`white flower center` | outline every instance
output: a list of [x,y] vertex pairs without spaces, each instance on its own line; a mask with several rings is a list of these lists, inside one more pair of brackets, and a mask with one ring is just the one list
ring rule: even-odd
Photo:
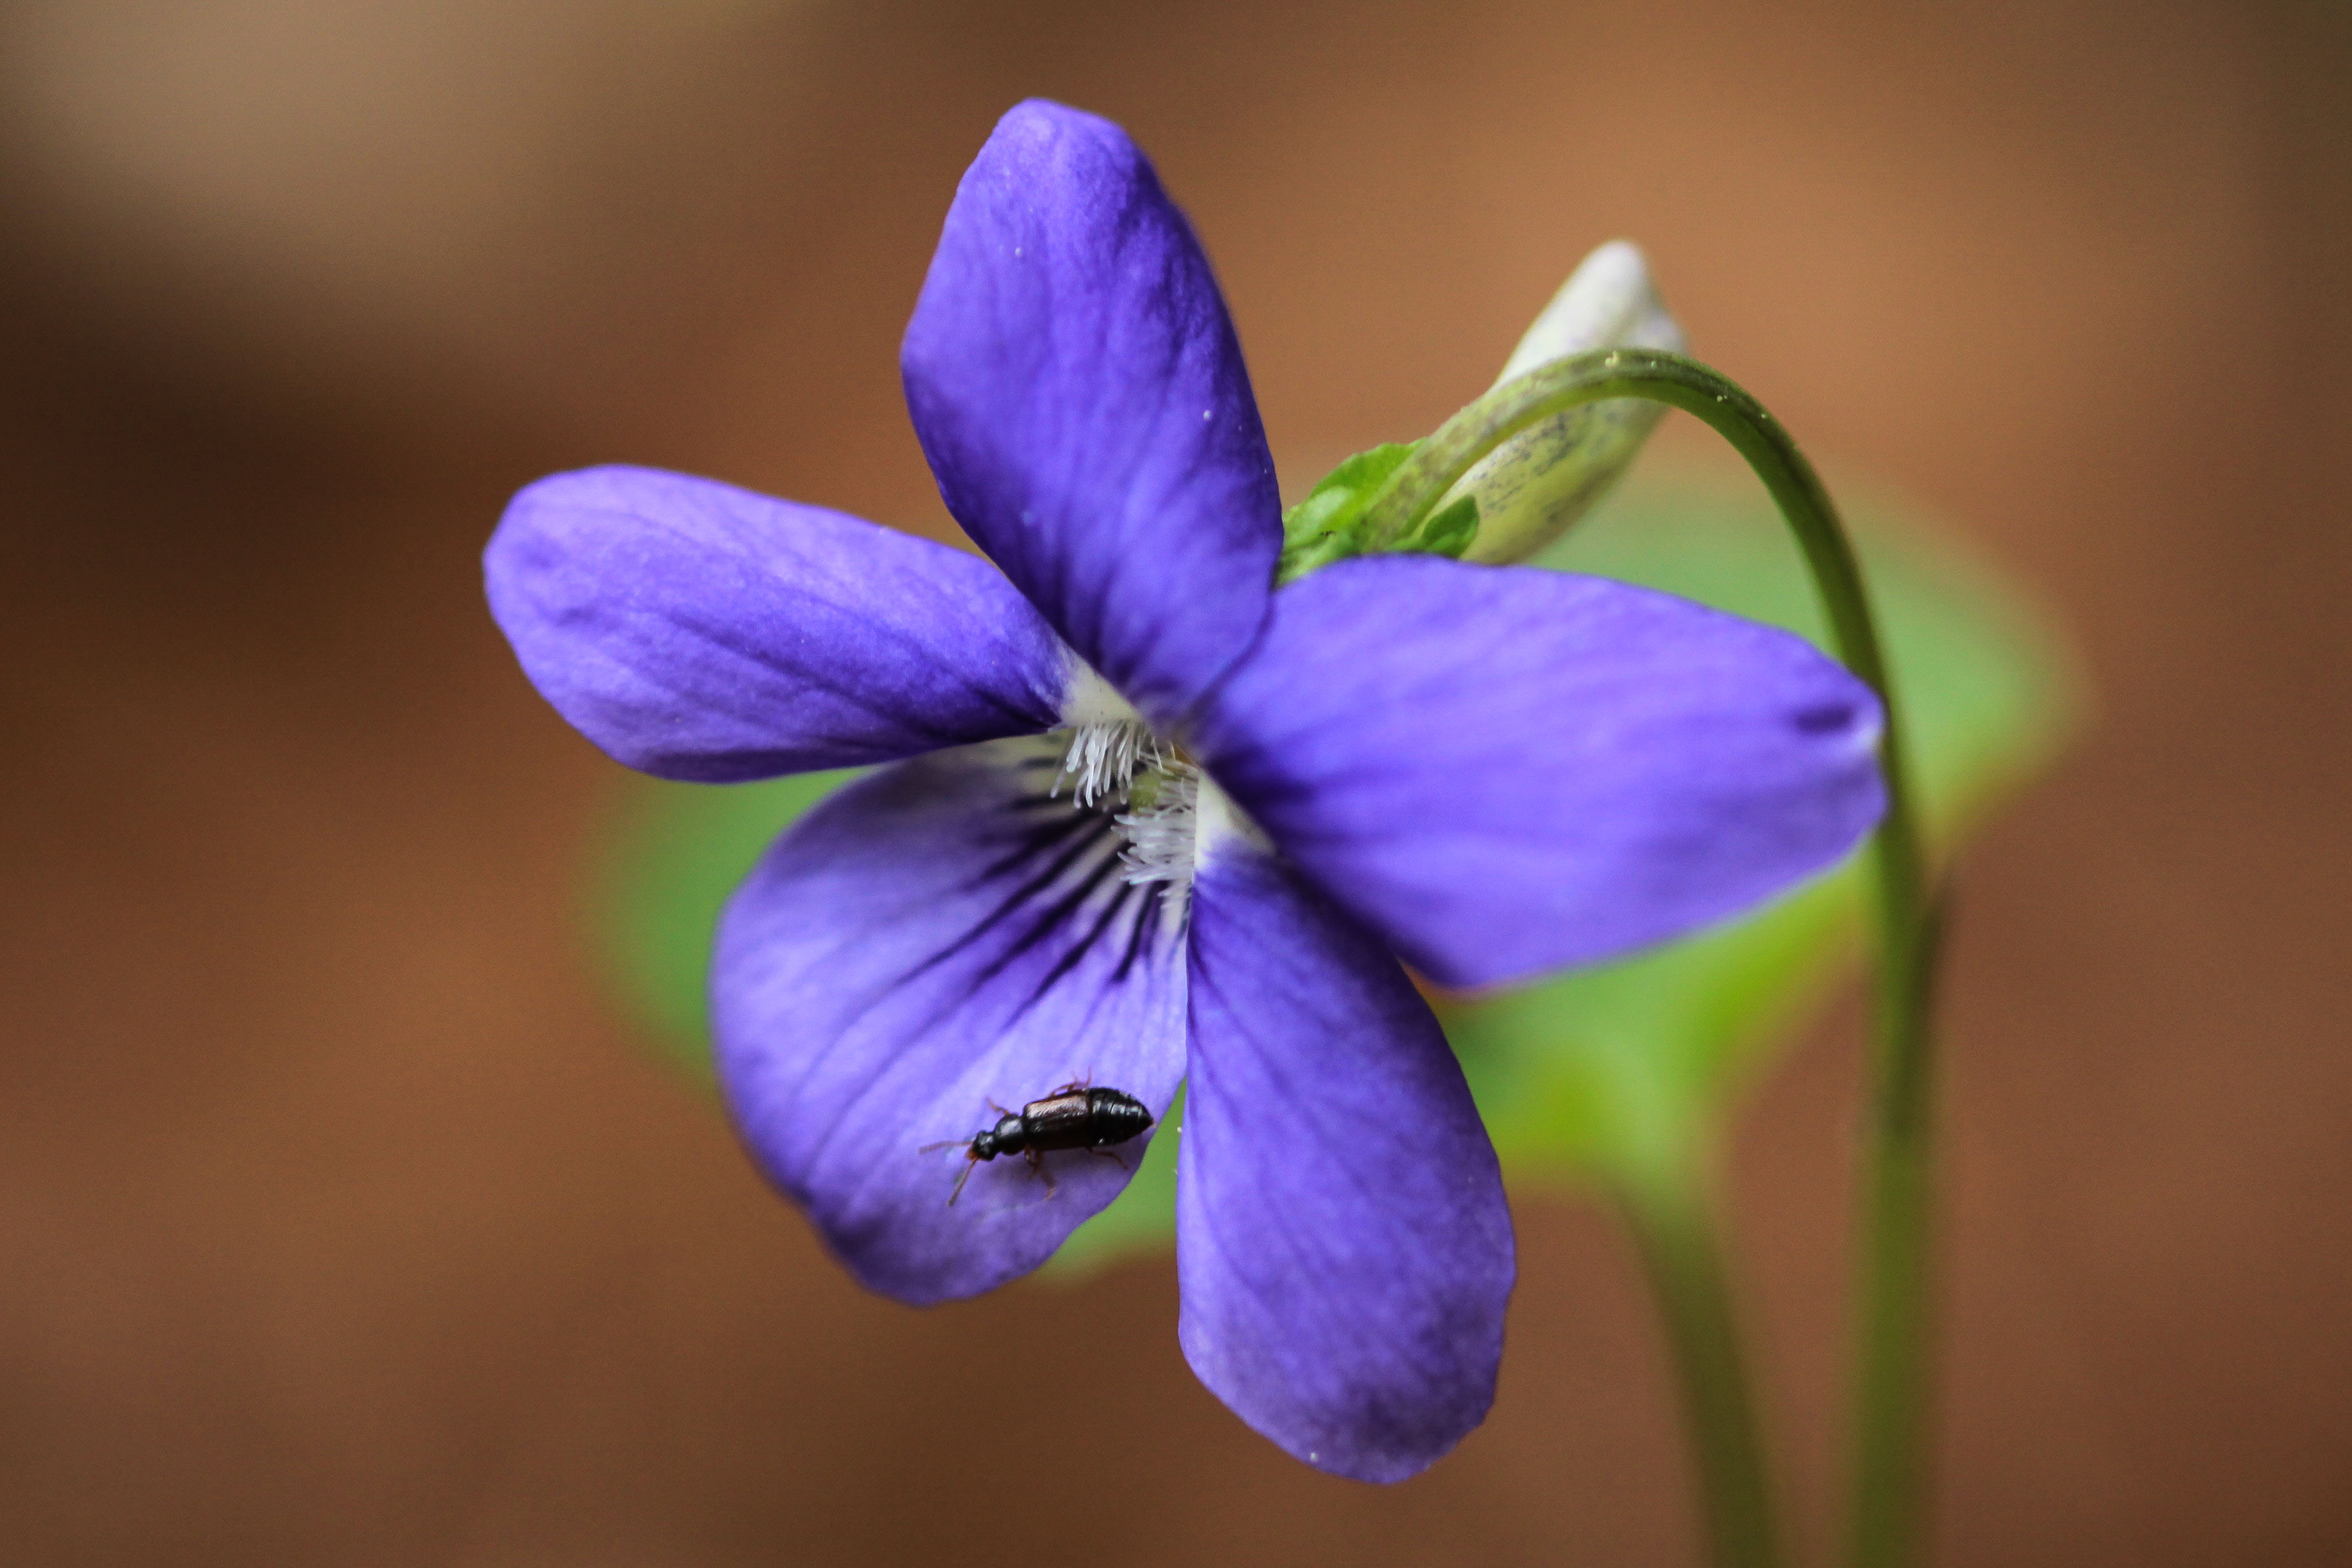
[[1200,795],[1204,786],[1213,793],[1214,784],[1206,784],[1197,766],[1181,759],[1161,763],[1135,795],[1149,797],[1139,807],[1114,819],[1128,841],[1121,856],[1126,881],[1133,885],[1164,881],[1180,889],[1189,888],[1194,870]]
[[1139,721],[1119,720],[1084,725],[1075,731],[1051,793],[1057,796],[1066,783],[1078,807],[1088,808],[1111,796],[1127,795],[1139,768],[1161,766],[1164,753],[1155,735]]
[[1188,893],[1202,858],[1216,842],[1237,834],[1258,837],[1256,829],[1175,742],[1157,735],[1131,705],[1095,671],[1079,662],[1063,711],[1069,739],[1049,795],[1059,795],[1066,785],[1076,806],[1090,810],[1112,802],[1128,808],[1112,818],[1126,843],[1119,855],[1129,884],[1165,884],[1179,900]]

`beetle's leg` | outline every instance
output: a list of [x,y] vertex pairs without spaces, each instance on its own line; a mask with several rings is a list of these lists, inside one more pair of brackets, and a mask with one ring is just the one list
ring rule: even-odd
[[1046,1196],[1049,1200],[1055,1195],[1057,1185],[1050,1170],[1044,1163],[1043,1152],[1034,1147],[1024,1151],[1033,1173],[1043,1177],[1046,1186]]
[[1128,1169],[1123,1159],[1117,1152],[1108,1149],[1090,1147],[1087,1152],[1097,1156],[1112,1160],[1116,1163],[1124,1171]]

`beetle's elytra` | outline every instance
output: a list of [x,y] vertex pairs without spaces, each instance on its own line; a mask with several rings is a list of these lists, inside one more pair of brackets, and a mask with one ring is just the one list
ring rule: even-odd
[[[1059,1086],[1042,1098],[1025,1103],[1018,1113],[1005,1112],[996,1123],[964,1142],[969,1161],[958,1177],[948,1203],[952,1206],[977,1163],[1004,1155],[1024,1155],[1034,1172],[1045,1176],[1048,1197],[1055,1190],[1051,1173],[1045,1171],[1041,1159],[1046,1152],[1084,1149],[1117,1161],[1107,1150],[1133,1139],[1153,1126],[1154,1117],[1141,1101],[1122,1090],[1077,1082]],[[926,1150],[955,1146],[950,1143],[929,1145]]]

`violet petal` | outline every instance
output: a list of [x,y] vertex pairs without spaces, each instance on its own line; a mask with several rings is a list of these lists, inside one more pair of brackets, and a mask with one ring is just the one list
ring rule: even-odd
[[1396,963],[1373,938],[1268,856],[1235,837],[1211,853],[1195,879],[1192,921],[1190,1077],[1179,1165],[1180,1342],[1197,1376],[1250,1426],[1307,1463],[1362,1480],[1401,1481],[1441,1458],[1483,1419],[1493,1399],[1516,1254],[1496,1157],[1439,1025]]
[[612,467],[556,475],[528,487],[512,500],[485,554],[489,605],[533,684],[567,720],[616,761],[667,778],[729,783],[798,771],[887,761],[950,745],[1041,731],[1055,723],[1073,670],[1067,650],[1002,574],[973,556],[834,511],[775,500],[710,480],[637,468]]
[[1272,464],[1236,339],[1211,268],[1183,216],[1164,194],[1148,160],[1115,124],[1055,104],[1031,100],[1008,112],[962,179],[904,343],[901,362],[912,420],[950,511],[1079,653],[1150,717],[1169,723],[1248,645],[1263,616],[1280,542],[1279,505]]
[[1612,955],[1731,915],[1841,858],[1879,818],[1885,797],[1874,750],[1882,710],[1868,688],[1800,637],[1649,590],[1566,574],[1396,555],[1339,563],[1282,591],[1259,648],[1216,694],[1195,741],[1213,774],[1302,868],[1408,961],[1447,985],[1486,984]]
[[1051,1185],[1016,1156],[977,1165],[956,1204],[948,1201],[968,1163],[963,1149],[924,1146],[969,1140],[999,1115],[1074,1080],[1125,1090],[1163,1115],[1182,1076],[1185,980],[1181,924],[1159,887],[1132,887],[1122,878],[1111,817],[1047,795],[1059,774],[1057,747],[1011,741],[907,762],[850,785],[773,845],[724,910],[715,943],[710,997],[718,1071],[740,1134],[770,1179],[805,1209],[835,1255],[867,1287],[915,1304],[971,1296],[1033,1269],[1123,1187],[1149,1136],[1104,1155],[1077,1151],[1045,1155]]

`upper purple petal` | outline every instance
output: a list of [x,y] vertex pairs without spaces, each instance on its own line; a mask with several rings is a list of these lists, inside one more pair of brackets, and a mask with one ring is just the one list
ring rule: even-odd
[[1211,772],[1301,868],[1415,965],[1447,985],[1486,984],[1618,953],[1733,914],[1842,858],[1879,818],[1885,799],[1875,752],[1882,710],[1867,687],[1799,637],[1652,591],[1564,574],[1394,555],[1339,563],[1282,591],[1260,647],[1208,706],[1196,742]]
[[904,343],[901,362],[912,420],[950,510],[1087,660],[1149,716],[1169,723],[1246,647],[1263,618],[1281,539],[1275,473],[1237,342],[1207,258],[1141,152],[1111,122],[1052,103],[1031,100],[1008,112],[962,179]]
[[1236,838],[1208,857],[1195,879],[1192,921],[1191,1070],[1179,1163],[1178,1224],[1181,1347],[1198,1376],[1249,1425],[1297,1457],[1331,1472],[1372,1481],[1401,1481],[1442,1457],[1483,1419],[1492,1402],[1515,1264],[1511,1225],[1496,1158],[1441,1028],[1396,963],[1374,939],[1273,860]]
[[1022,595],[982,560],[834,511],[772,499],[704,479],[615,466],[553,476],[528,487],[512,500],[484,557],[490,608],[534,685],[566,719],[615,760],[662,777],[719,783],[891,760],[950,745],[1040,731],[1056,722],[1072,668],[1067,653]]
[[1181,923],[1158,887],[1131,887],[1122,877],[1112,818],[1047,794],[1058,777],[1059,752],[1038,742],[1010,742],[902,763],[848,787],[803,820],[768,852],[722,914],[712,961],[711,1015],[719,1078],[742,1139],[771,1179],[804,1207],[835,1254],[867,1287],[916,1304],[975,1295],[1035,1268],[1122,1188],[1149,1136],[1108,1153],[1051,1152],[1042,1176],[1013,1157],[977,1166],[956,1204],[948,1201],[968,1161],[961,1146],[999,1115],[1076,1080],[1129,1092],[1162,1116],[1182,1076],[1185,985]]

